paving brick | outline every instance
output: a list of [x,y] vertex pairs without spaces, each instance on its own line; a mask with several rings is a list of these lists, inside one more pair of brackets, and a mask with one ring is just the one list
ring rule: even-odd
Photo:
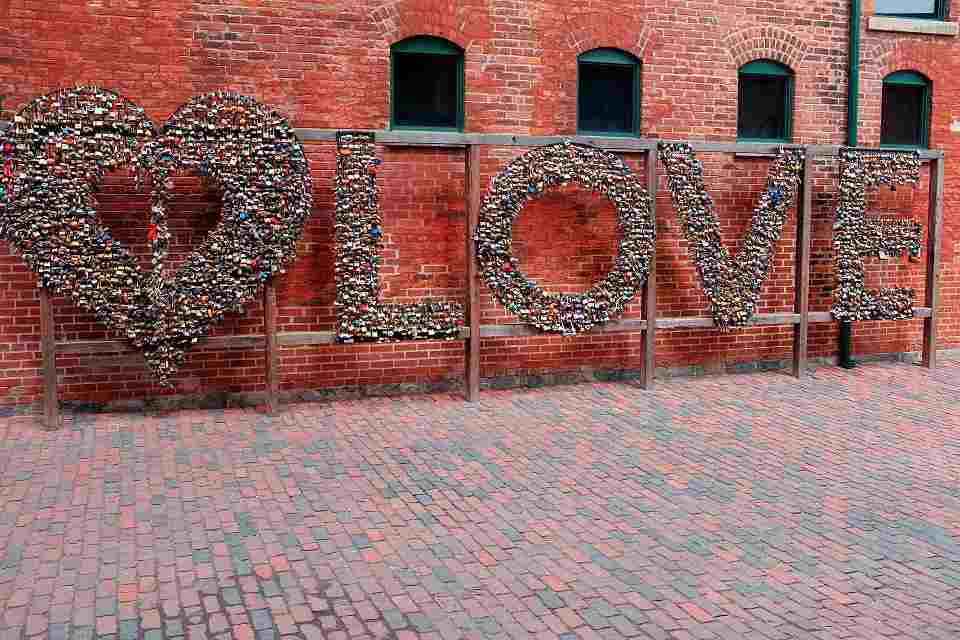
[[[391,399],[300,406],[275,420],[247,411],[201,411],[148,420],[138,416],[77,414],[72,429],[48,434],[0,417],[0,493],[19,496],[17,517],[0,516],[0,549],[31,539],[16,566],[0,577],[0,599],[7,597],[0,632],[17,637],[150,637],[185,638],[189,633],[241,637],[407,635],[449,637],[720,638],[942,638],[958,623],[956,508],[951,467],[934,463],[960,434],[960,420],[950,398],[960,366],[948,361],[936,372],[890,365],[865,365],[850,373],[827,370],[801,382],[766,374],[717,379],[662,381],[649,393],[621,383],[484,394],[483,413],[453,397]],[[75,566],[93,579],[73,588],[69,561],[52,568],[42,559],[86,538]],[[251,574],[198,575],[207,554],[251,562]],[[87,520],[74,501],[117,495],[117,512]],[[383,497],[379,486],[429,487],[430,503]],[[22,492],[27,471],[33,479],[62,472],[58,492]],[[161,504],[139,504],[132,486],[162,486],[176,478]],[[114,432],[132,433],[131,449],[121,451],[112,446]],[[162,571],[185,557],[192,564],[165,580]],[[84,443],[84,474],[77,474],[75,437]],[[210,484],[212,451],[220,462],[217,484]],[[368,565],[360,555],[373,549],[384,561]],[[138,534],[125,534],[120,518],[129,517]],[[497,560],[493,566],[479,561],[481,548]],[[316,550],[301,549],[299,540],[315,541]],[[417,513],[434,514],[430,525],[417,519]],[[177,458],[188,447],[204,453]]]

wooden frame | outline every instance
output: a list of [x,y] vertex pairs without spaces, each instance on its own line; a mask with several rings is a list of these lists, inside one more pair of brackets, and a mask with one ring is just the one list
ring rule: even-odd
[[[459,338],[464,341],[465,397],[470,402],[479,400],[481,343],[483,337],[512,337],[544,335],[529,325],[482,325],[480,315],[480,284],[473,239],[478,219],[482,188],[480,168],[482,146],[537,146],[567,141],[600,147],[610,151],[646,154],[646,180],[653,203],[650,216],[654,216],[658,181],[656,151],[659,139],[589,136],[542,136],[397,130],[376,132],[377,142],[389,146],[464,147],[466,225],[465,244],[467,261],[466,322]],[[830,312],[809,312],[809,295],[813,160],[838,156],[840,145],[806,145],[771,143],[691,142],[694,151],[728,153],[743,155],[774,155],[782,148],[802,148],[805,152],[804,170],[797,205],[797,241],[794,261],[796,293],[793,312],[757,314],[750,321],[751,326],[793,326],[793,376],[802,377],[807,365],[807,336],[810,323],[834,322]],[[923,319],[922,365],[932,369],[936,364],[936,343],[939,300],[940,248],[943,222],[944,153],[940,150],[920,149],[920,159],[930,161],[930,196],[928,206],[925,306],[915,308],[915,317]],[[264,290],[265,334],[207,338],[206,347],[265,348],[267,410],[272,413],[278,411],[279,351],[280,347],[335,344],[335,332],[276,332],[277,305],[274,284],[268,283]],[[660,318],[657,314],[656,287],[656,252],[654,248],[648,279],[642,294],[643,319],[620,320],[593,330],[599,333],[642,331],[643,351],[640,385],[647,390],[653,386],[655,367],[655,338],[657,329],[707,329],[715,326],[711,317]],[[77,354],[108,351],[133,351],[121,340],[56,342],[53,311],[49,293],[41,289],[41,340],[44,399],[43,425],[47,428],[59,427],[55,354]],[[302,141],[335,141],[336,130],[298,129],[297,134]]]

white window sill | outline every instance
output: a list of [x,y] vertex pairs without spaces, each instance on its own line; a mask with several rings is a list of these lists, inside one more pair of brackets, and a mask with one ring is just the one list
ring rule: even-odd
[[958,24],[954,22],[926,19],[904,18],[889,16],[869,16],[868,26],[869,30],[898,32],[903,33],[940,35],[954,37],[958,35]]

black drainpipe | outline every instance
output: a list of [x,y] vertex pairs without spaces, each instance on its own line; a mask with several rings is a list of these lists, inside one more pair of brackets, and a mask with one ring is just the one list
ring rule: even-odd
[[[858,131],[859,73],[861,4],[859,0],[850,0],[850,10],[848,48],[848,85],[847,108],[847,146],[857,147]],[[838,343],[839,351],[839,365],[844,368],[851,369],[857,366],[851,355],[852,331],[852,322],[840,322]]]

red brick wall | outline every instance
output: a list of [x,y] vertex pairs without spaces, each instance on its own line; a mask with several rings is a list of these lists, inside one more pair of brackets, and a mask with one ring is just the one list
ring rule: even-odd
[[[0,0],[0,86],[6,118],[30,99],[59,86],[90,82],[116,90],[143,105],[158,123],[192,95],[219,88],[246,92],[278,109],[299,127],[380,129],[388,126],[388,46],[409,35],[426,34],[447,37],[465,49],[467,131],[566,134],[575,132],[576,56],[596,46],[620,47],[642,60],[642,133],[649,137],[733,140],[736,128],[736,75],[739,64],[761,56],[780,60],[796,71],[795,141],[835,144],[845,142],[847,1],[780,2],[699,0],[589,1],[467,0],[361,0],[308,3],[289,0],[94,0],[90,2]],[[425,297],[462,299],[465,288],[462,151],[381,149],[379,181],[386,233],[383,276],[386,296],[397,302]],[[960,44],[956,38],[867,31],[864,17],[860,143],[879,143],[880,80],[893,69],[916,69],[933,80],[932,145],[947,151],[946,214],[942,273],[941,348],[960,346],[960,278],[956,245],[960,135],[949,128],[960,115]],[[552,291],[581,291],[605,271],[615,250],[615,217],[605,200],[570,188],[526,207],[516,227],[516,246],[527,272]],[[288,348],[282,352],[283,389],[439,381],[462,376],[462,344],[430,342]],[[281,331],[333,329],[333,145],[310,143],[307,149],[315,179],[315,211],[301,243],[299,260],[279,283]],[[605,335],[570,338],[489,339],[483,342],[482,374],[486,377],[639,367],[640,334]],[[33,274],[0,242],[0,404],[34,401],[39,393],[39,310]],[[762,328],[720,334],[715,331],[663,331],[658,336],[658,366],[716,365],[789,357],[791,341],[788,328]],[[105,353],[58,357],[64,399],[95,402],[158,395],[138,356]],[[662,316],[706,315],[708,310],[663,182],[658,203],[658,301]],[[728,247],[735,250],[766,177],[766,160],[714,155],[703,157]],[[178,380],[178,392],[259,391],[263,383],[262,357],[255,349],[198,349],[192,351]],[[812,309],[829,310],[833,272],[830,234],[836,198],[836,165],[819,162],[815,188]],[[146,253],[146,199],[120,174],[110,179],[101,198],[101,213],[128,245]],[[182,257],[215,222],[218,204],[191,178],[183,178],[172,220],[175,253]],[[854,347],[859,354],[919,349],[919,322],[857,324]],[[761,312],[791,310],[795,219],[791,216],[763,293]],[[58,300],[57,338],[75,340],[111,337],[88,315]],[[923,266],[870,261],[868,285],[911,283],[922,297]],[[877,209],[910,210],[923,221],[926,187],[876,198]],[[263,312],[253,304],[245,315],[225,322],[218,334],[259,333]],[[836,351],[835,325],[812,325],[811,355],[828,357]],[[519,150],[493,148],[483,152],[483,183]],[[508,321],[509,315],[484,291],[483,322]],[[642,171],[640,155],[627,160]]]

